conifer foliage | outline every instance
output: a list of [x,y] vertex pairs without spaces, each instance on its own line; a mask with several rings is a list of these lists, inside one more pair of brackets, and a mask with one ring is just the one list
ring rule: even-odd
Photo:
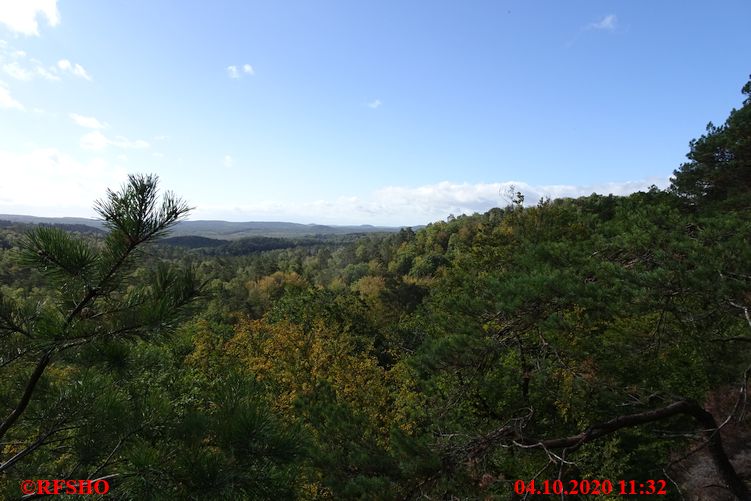
[[95,208],[110,231],[102,242],[90,242],[55,228],[39,227],[29,232],[21,244],[20,262],[42,272],[53,287],[51,298],[38,302],[0,295],[0,341],[2,345],[3,396],[0,403],[3,415],[0,424],[0,438],[7,444],[2,450],[0,472],[11,472],[25,461],[49,453],[51,445],[79,440],[90,422],[85,412],[93,400],[114,399],[115,390],[101,374],[95,376],[88,359],[92,351],[113,352],[121,341],[151,338],[172,326],[179,315],[200,293],[200,286],[191,268],[179,269],[160,264],[141,277],[134,277],[135,266],[143,257],[143,248],[164,234],[191,210],[186,203],[168,192],[159,198],[157,177],[132,174],[119,192],[109,191],[105,199],[98,201]]
[[751,79],[743,86],[742,93],[746,96],[741,109],[733,109],[723,125],[715,126],[710,122],[704,135],[690,142],[689,162],[685,163],[676,171],[673,180],[673,190],[695,203],[720,203],[725,207],[739,206],[748,209],[751,205],[747,196],[751,189]]

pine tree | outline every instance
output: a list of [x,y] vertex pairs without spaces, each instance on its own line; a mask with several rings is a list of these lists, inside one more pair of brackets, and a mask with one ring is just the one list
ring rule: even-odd
[[89,370],[92,352],[111,357],[125,340],[148,339],[171,328],[181,312],[200,294],[201,287],[191,269],[178,269],[159,263],[147,270],[137,268],[144,263],[143,247],[165,235],[172,226],[187,215],[192,208],[169,191],[159,197],[158,178],[152,175],[131,175],[119,192],[108,191],[105,198],[96,202],[95,209],[109,231],[103,241],[91,241],[51,227],[38,227],[28,233],[22,243],[19,261],[42,272],[54,288],[42,302],[0,295],[0,395],[0,437],[6,445],[0,452],[0,472],[6,473],[32,459],[35,464],[46,457],[54,459],[50,444],[75,443],[79,448],[85,427],[94,412],[118,414],[116,408],[108,408],[108,379],[100,375],[95,378]]
[[690,142],[690,151],[687,155],[689,161],[676,170],[672,179],[672,190],[695,204],[719,203],[724,206],[732,208],[749,208],[748,196],[751,191],[751,80],[744,85],[742,92],[746,97],[740,109],[733,109],[724,124],[718,127],[710,122],[707,127],[707,133]]

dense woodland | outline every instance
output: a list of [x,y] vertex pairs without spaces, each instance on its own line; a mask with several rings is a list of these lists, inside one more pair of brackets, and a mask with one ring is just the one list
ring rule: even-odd
[[[593,195],[576,199],[542,200],[530,207],[518,193],[503,207],[395,233],[317,238],[239,240],[230,246],[209,246],[200,239],[157,243],[190,207],[169,191],[160,196],[154,176],[134,175],[126,186],[103,195],[96,207],[108,231],[3,223],[0,232],[0,498],[19,499],[22,479],[108,479],[114,499],[545,499],[514,493],[514,480],[665,479],[668,499],[748,499],[751,482],[751,408],[747,401],[751,351],[751,81],[742,107],[691,143],[687,162],[676,170],[671,186],[625,197]],[[579,498],[623,499],[615,494]]]

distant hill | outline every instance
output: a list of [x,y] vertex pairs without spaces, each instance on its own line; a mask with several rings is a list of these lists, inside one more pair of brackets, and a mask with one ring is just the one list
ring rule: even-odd
[[310,247],[318,245],[342,243],[362,235],[361,233],[342,235],[328,235],[284,237],[270,237],[260,236],[244,237],[240,239],[223,240],[192,236],[180,237],[171,237],[163,239],[159,242],[160,245],[177,246],[189,249],[199,249],[204,255],[227,256],[238,256],[273,250],[301,247]]
[[202,248],[219,247],[230,243],[226,240],[215,239],[199,236],[191,235],[189,236],[178,236],[162,238],[159,242],[162,245],[168,245],[189,248]]
[[42,217],[23,215],[14,215],[0,214],[0,220],[2,220],[16,223],[37,224],[66,225],[84,225],[84,226],[97,228],[103,230],[105,229],[103,222],[98,220],[87,218],[65,217]]
[[[234,240],[249,237],[294,237],[324,235],[342,235],[358,233],[398,232],[402,227],[386,227],[367,225],[340,226],[334,225],[303,224],[287,222],[232,222],[216,220],[181,221],[173,229],[170,236],[175,237],[193,236],[224,240]],[[17,223],[67,225],[82,225],[102,230],[106,229],[103,222],[95,219],[66,217],[58,218],[0,214],[0,219]],[[211,241],[206,244],[212,245]]]

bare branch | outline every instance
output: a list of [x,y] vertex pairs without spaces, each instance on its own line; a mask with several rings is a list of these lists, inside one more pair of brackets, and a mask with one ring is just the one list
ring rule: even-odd
[[701,425],[711,457],[719,473],[730,489],[740,500],[751,501],[751,494],[748,487],[738,475],[729,460],[722,444],[719,428],[712,414],[691,400],[680,400],[664,407],[634,414],[619,416],[608,421],[591,426],[579,434],[566,437],[541,440],[522,437],[521,428],[529,416],[510,421],[500,428],[473,440],[463,450],[470,453],[469,457],[475,459],[486,453],[494,446],[503,445],[503,442],[515,444],[525,448],[539,447],[545,450],[562,448],[574,450],[584,444],[615,432],[621,429],[658,421],[682,414],[692,417]]
[[735,307],[743,310],[744,311],[744,315],[746,319],[749,326],[750,328],[751,326],[751,315],[749,311],[748,307],[743,306],[730,301],[730,304]]

